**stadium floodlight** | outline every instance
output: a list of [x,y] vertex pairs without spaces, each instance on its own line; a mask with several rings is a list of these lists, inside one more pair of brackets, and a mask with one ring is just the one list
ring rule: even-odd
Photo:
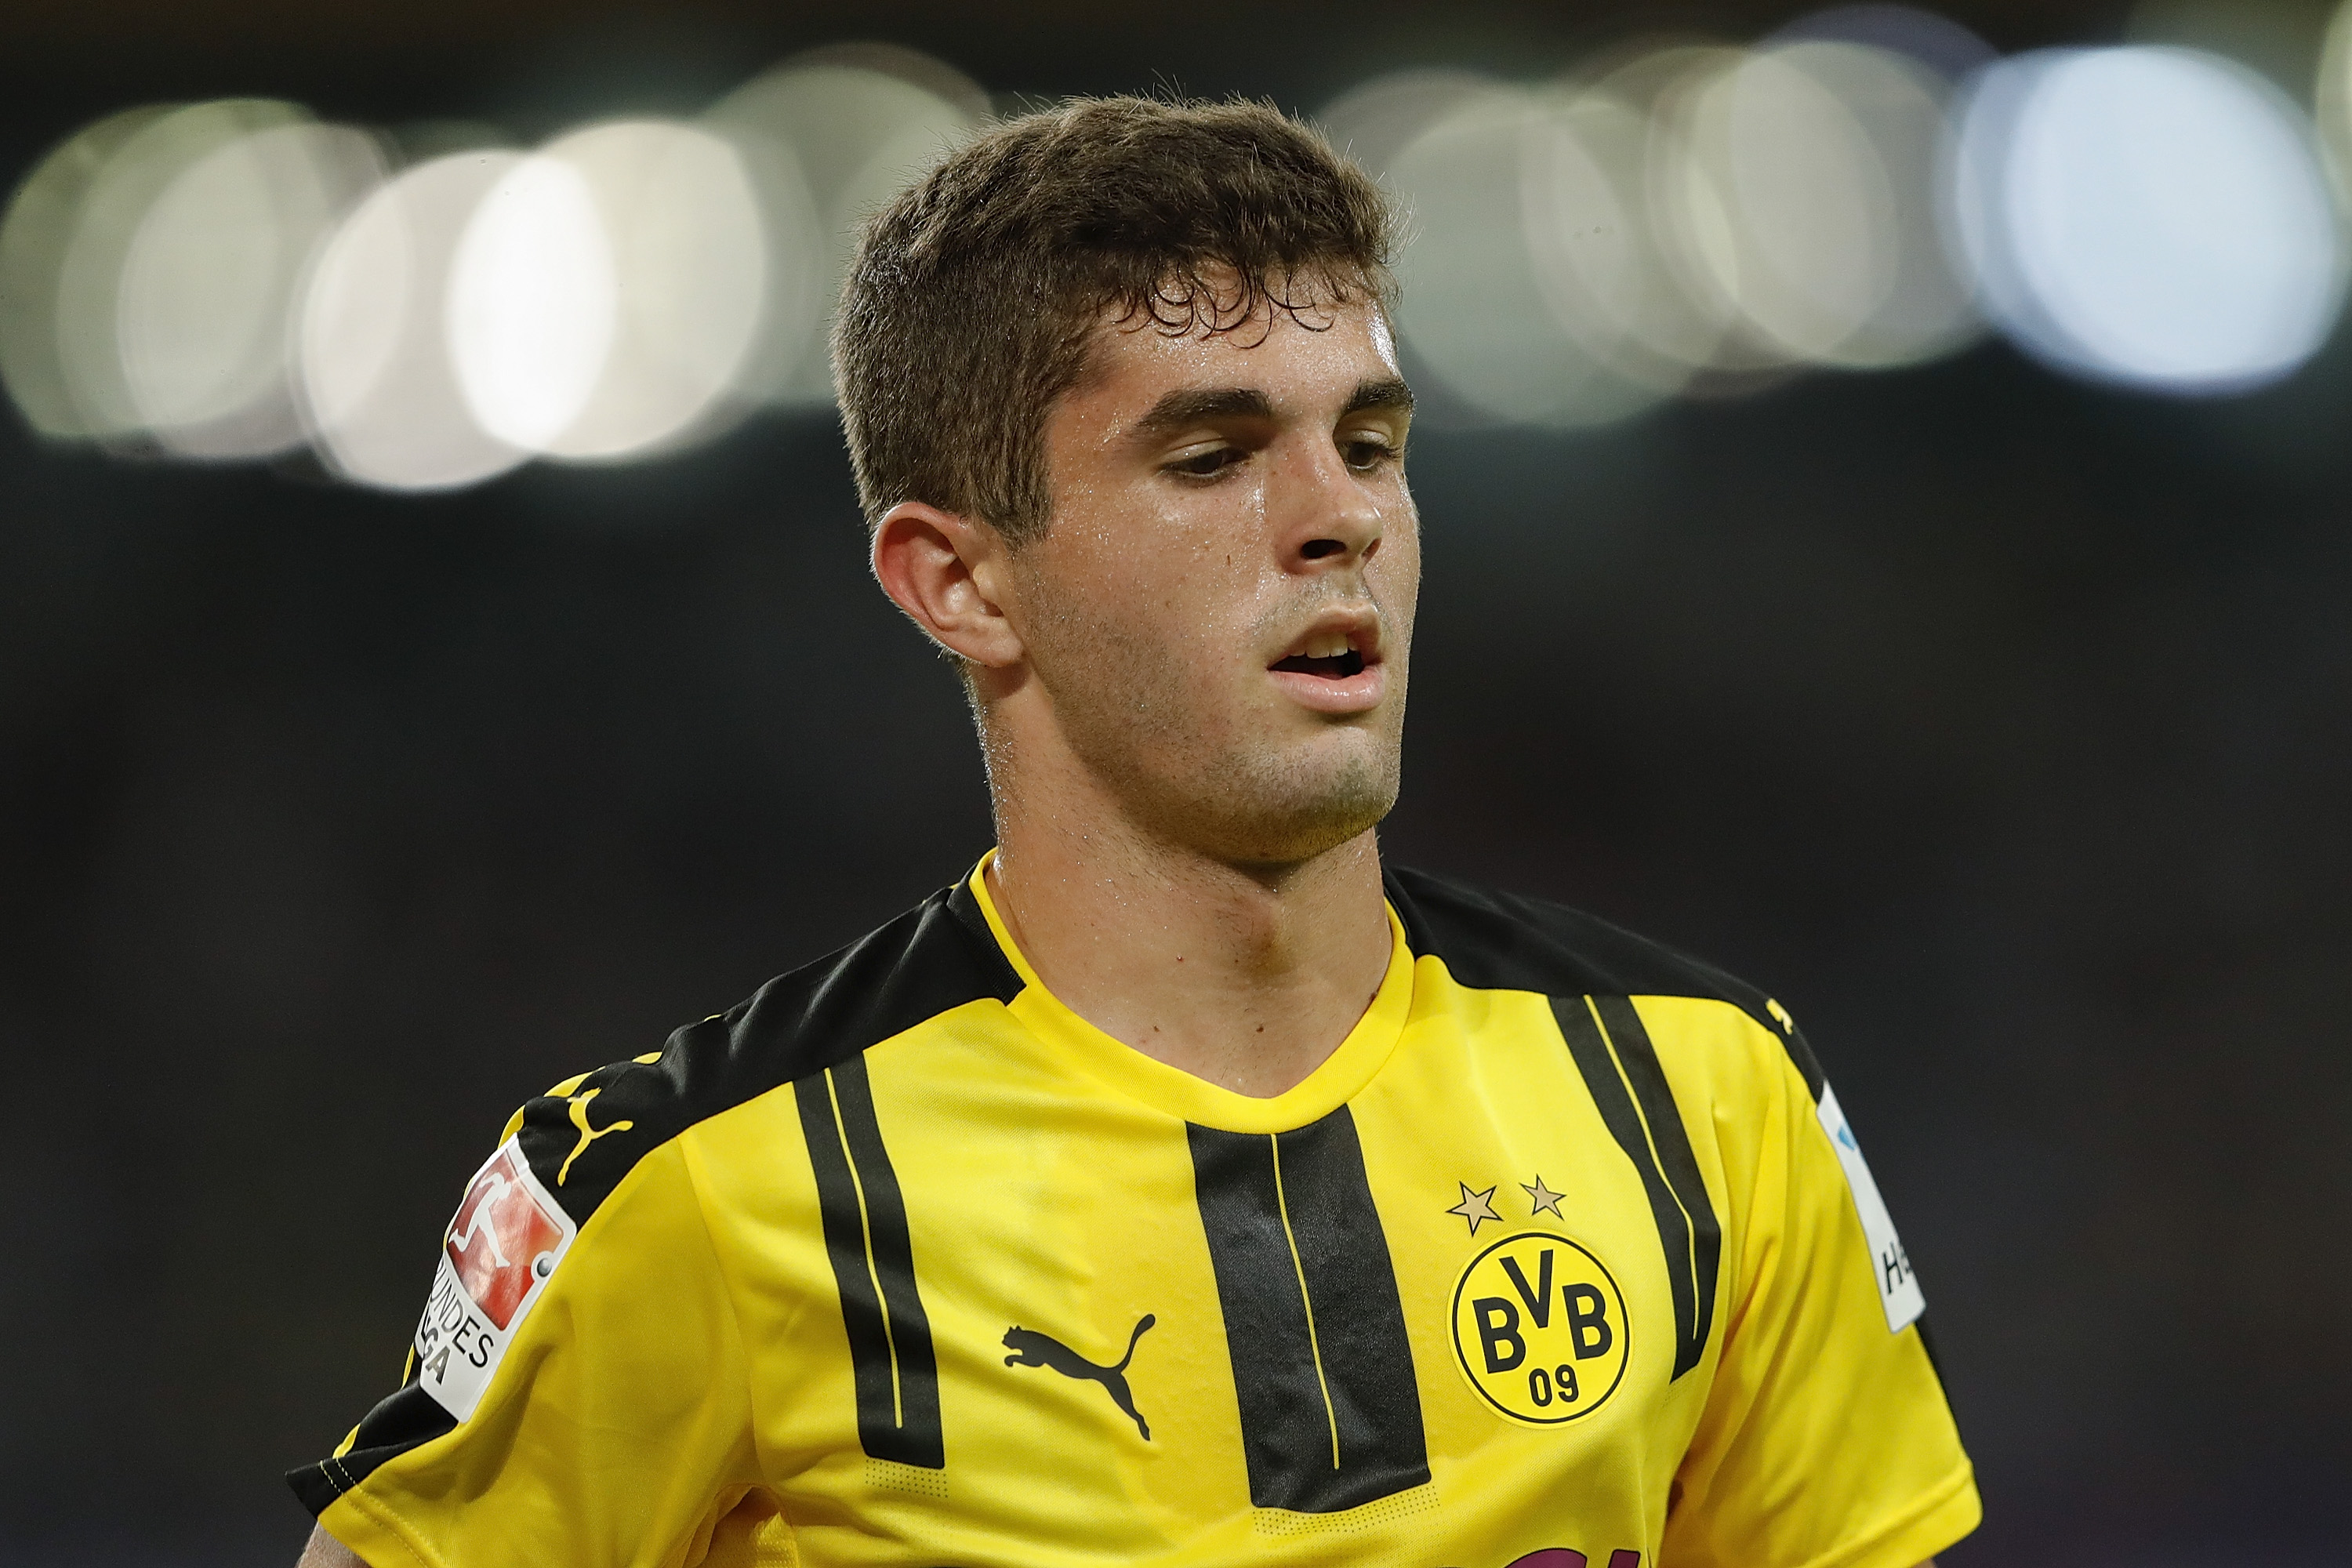
[[2325,37],[2313,95],[2321,142],[2341,201],[2352,207],[2352,0],[2347,0],[2336,8]]
[[[269,297],[284,291],[289,260],[233,224],[214,226],[207,255],[218,266],[224,247],[249,247],[247,255],[229,265],[243,297],[191,310],[187,290],[172,272],[193,262],[151,225],[161,205],[167,219],[203,218],[168,198],[192,169],[212,165],[212,155],[260,132],[310,123],[299,106],[264,99],[129,110],[86,129],[44,160],[17,193],[0,237],[0,293],[6,300],[0,334],[0,365],[29,422],[45,435],[152,449],[156,412],[177,429],[202,426],[203,384],[223,353],[240,361],[247,371],[268,355],[237,341],[243,331],[270,334]],[[134,335],[126,359],[125,325]]]
[[1371,78],[1345,92],[1316,113],[1314,119],[1335,146],[1377,178],[1387,183],[1395,155],[1437,121],[1472,97],[1495,89],[1496,79],[1470,71],[1448,68],[1414,68]]
[[[1391,180],[1409,210],[1413,237],[1398,262],[1404,290],[1399,323],[1407,344],[1449,391],[1484,420],[1567,429],[1608,423],[1654,401],[1655,392],[1623,378],[1591,345],[1593,338],[1613,335],[1615,325],[1564,281],[1545,279],[1543,269],[1568,268],[1556,204],[1564,185],[1591,203],[1573,218],[1606,247],[1617,245],[1625,228],[1609,184],[1539,96],[1499,86],[1463,100],[1401,149],[1391,163]],[[1580,256],[1588,274],[1614,279],[1624,268],[1613,251],[1608,256]]]
[[1683,42],[1637,53],[1599,79],[1596,89],[1638,109],[1644,121],[1636,164],[1646,232],[1661,280],[1646,326],[1645,343],[1658,358],[1679,366],[1679,389],[1734,390],[1763,385],[1786,374],[1800,356],[1750,323],[1735,286],[1739,266],[1734,242],[1738,207],[1725,163],[1710,154],[1706,109],[1723,82],[1748,62],[1748,51],[1717,44]]
[[2345,280],[2338,220],[2308,124],[2292,103],[2255,73],[2218,57],[2174,47],[2043,51],[2002,62],[1979,79],[1964,111],[1954,174],[1955,211],[1990,311],[2009,337],[2042,362],[2088,378],[2182,395],[2243,391],[2286,376],[2315,352],[2335,324]]
[[823,47],[791,58],[735,90],[707,110],[701,124],[737,144],[768,216],[770,306],[764,331],[740,379],[746,397],[787,405],[830,404],[834,393],[822,333],[865,218],[931,167],[988,116],[987,96],[969,79],[931,57],[889,45],[857,44]]
[[492,437],[526,451],[545,451],[568,431],[594,393],[615,336],[619,285],[611,242],[587,177],[569,161],[540,155],[520,159],[484,194],[451,256],[446,322],[449,353],[462,395],[477,423]]
[[593,201],[613,276],[609,345],[601,371],[572,421],[537,448],[555,458],[599,461],[640,457],[713,436],[743,409],[732,395],[762,325],[769,279],[766,241],[756,194],[737,151],[729,142],[691,125],[627,120],[593,126],[549,142],[541,154],[579,173]]
[[1969,341],[1978,331],[1969,287],[1955,268],[1939,217],[1937,179],[1945,133],[1946,81],[1922,64],[1888,50],[1847,42],[1806,40],[1769,46],[1708,82],[1691,106],[1692,156],[1706,163],[1725,204],[1722,239],[1700,253],[1716,283],[1755,331],[1808,363],[1852,368],[1885,368],[1937,357]]
[[118,289],[115,326],[123,377],[148,434],[173,455],[207,459],[257,458],[296,448],[304,439],[289,381],[296,298],[310,260],[343,214],[383,177],[382,163],[373,138],[354,130],[299,121],[231,139],[184,168],[161,191],[139,225],[125,256]]
[[151,124],[182,106],[147,105],[118,111],[79,130],[43,157],[19,185],[0,222],[0,376],[17,408],[35,431],[52,439],[80,439],[94,434],[75,401],[67,374],[58,314],[66,259],[90,194],[105,177],[118,153]]
[[376,190],[348,216],[324,248],[305,290],[298,347],[299,384],[313,447],[329,468],[355,483],[402,490],[442,489],[478,482],[526,460],[529,450],[488,432],[476,419],[459,385],[446,326],[451,260],[484,198],[522,159],[512,151],[481,149],[445,155],[419,164]]

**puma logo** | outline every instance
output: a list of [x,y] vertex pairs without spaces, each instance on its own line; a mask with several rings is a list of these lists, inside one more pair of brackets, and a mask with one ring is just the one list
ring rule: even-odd
[[1141,1334],[1155,1325],[1156,1316],[1148,1312],[1135,1324],[1125,1356],[1114,1366],[1103,1366],[1088,1361],[1052,1336],[1016,1326],[1008,1329],[1001,1342],[1015,1353],[1005,1358],[1005,1365],[1045,1365],[1071,1378],[1099,1383],[1120,1410],[1134,1420],[1144,1441],[1151,1440],[1148,1425],[1136,1407],[1125,1373]]
[[579,1141],[559,1169],[558,1186],[563,1185],[573,1163],[597,1139],[611,1133],[632,1129],[635,1122],[626,1119],[618,1120],[603,1128],[594,1128],[588,1122],[587,1104],[601,1093],[601,1089],[591,1089],[566,1100],[570,1120],[579,1131]]

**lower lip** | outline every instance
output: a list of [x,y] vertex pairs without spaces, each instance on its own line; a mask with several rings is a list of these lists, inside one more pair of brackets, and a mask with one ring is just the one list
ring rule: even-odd
[[1338,679],[1315,676],[1297,671],[1273,669],[1267,672],[1278,688],[1298,704],[1314,711],[1339,714],[1359,713],[1377,707],[1384,693],[1384,666],[1375,664],[1367,667],[1354,675]]

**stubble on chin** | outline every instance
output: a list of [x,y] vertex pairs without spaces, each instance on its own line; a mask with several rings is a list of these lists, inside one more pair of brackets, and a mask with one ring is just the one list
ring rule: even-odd
[[1234,864],[1276,867],[1301,864],[1350,841],[1377,826],[1391,810],[1398,795],[1399,774],[1393,744],[1367,733],[1365,746],[1352,747],[1342,759],[1261,753],[1254,778],[1237,767],[1233,808],[1200,824],[1203,849],[1213,840],[1223,841],[1220,858]]

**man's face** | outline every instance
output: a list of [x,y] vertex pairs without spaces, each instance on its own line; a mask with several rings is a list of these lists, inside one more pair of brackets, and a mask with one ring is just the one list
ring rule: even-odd
[[1045,429],[1052,515],[1045,532],[1013,557],[1013,615],[1030,665],[1070,749],[1148,830],[1230,863],[1272,866],[1299,862],[1361,834],[1382,818],[1396,799],[1408,657],[1420,569],[1417,521],[1402,463],[1411,409],[1385,321],[1362,300],[1290,314],[1274,310],[1232,331],[1172,337],[1150,323],[1106,326],[1083,384],[1055,405]]

